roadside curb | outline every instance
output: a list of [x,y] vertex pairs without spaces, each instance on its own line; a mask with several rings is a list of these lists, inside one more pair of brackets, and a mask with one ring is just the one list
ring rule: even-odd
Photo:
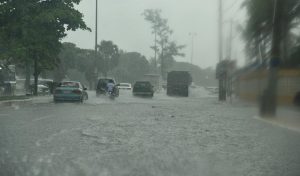
[[283,128],[296,132],[300,133],[300,119],[296,120],[299,122],[295,123],[295,121],[289,121],[288,119],[276,117],[265,118],[257,115],[253,117],[254,119],[262,121],[278,127]]
[[31,104],[33,102],[32,98],[27,98],[29,99],[15,100],[8,100],[0,101],[0,107],[3,106],[5,107],[15,105],[22,105]]

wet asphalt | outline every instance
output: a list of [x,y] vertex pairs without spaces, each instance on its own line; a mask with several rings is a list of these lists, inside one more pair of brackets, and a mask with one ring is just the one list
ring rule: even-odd
[[0,107],[0,176],[54,176],[59,175],[82,176],[158,176],[162,175],[179,176],[197,176],[296,176],[300,176],[300,133],[276,126],[253,118],[257,113],[256,107],[241,103],[219,103],[214,96],[201,89],[193,90],[189,98],[169,97],[162,92],[157,94],[153,98],[133,97],[130,92],[123,91],[120,96],[114,100],[104,97],[96,97],[95,92],[89,92],[89,100],[83,103],[53,103],[52,97],[46,97],[41,101],[35,103],[19,106]]

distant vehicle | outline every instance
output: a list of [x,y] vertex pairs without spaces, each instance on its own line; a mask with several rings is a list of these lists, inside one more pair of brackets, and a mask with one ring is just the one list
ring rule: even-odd
[[172,71],[168,73],[167,84],[167,95],[172,96],[181,96],[188,97],[189,93],[189,86],[191,85],[192,81],[192,79],[188,71]]
[[159,90],[160,88],[160,79],[161,79],[159,74],[146,74],[143,76],[143,80],[145,81],[149,81],[153,87],[153,89],[155,92]]
[[66,82],[61,82],[58,87],[54,90],[54,92],[53,96],[54,102],[61,101],[76,101],[83,102],[83,101],[88,99],[88,95],[86,91],[87,90],[85,87],[84,88],[80,82],[70,81],[64,81]]
[[50,94],[50,90],[48,86],[43,85],[39,84],[38,87],[38,94],[42,95],[46,95]]
[[138,81],[134,84],[133,89],[133,95],[136,96],[148,96],[152,97],[154,96],[154,92],[153,87],[149,81]]
[[118,89],[125,90],[132,90],[132,85],[129,83],[120,83],[117,85]]
[[[104,95],[107,93],[107,84],[110,80],[111,81],[117,86],[116,81],[112,78],[100,78],[98,81],[96,89],[96,94],[97,96]],[[119,90],[117,89],[115,89],[116,92],[115,93],[116,97],[120,96],[119,95]]]
[[40,85],[43,85],[48,87],[49,91],[49,93],[53,94],[54,88],[54,81],[51,79],[39,79],[38,82]]
[[217,87],[206,87],[206,91],[207,90],[212,94],[218,94],[219,90],[219,88]]
[[[47,79],[39,78],[38,81],[38,94],[40,95],[44,95],[53,94],[54,88],[54,83],[52,79]],[[18,79],[16,80],[17,84],[17,88],[20,90],[25,90],[25,86],[24,88],[25,82],[27,80],[23,79]],[[33,95],[34,93],[34,79],[30,79],[29,88],[29,90],[25,93],[28,95]]]

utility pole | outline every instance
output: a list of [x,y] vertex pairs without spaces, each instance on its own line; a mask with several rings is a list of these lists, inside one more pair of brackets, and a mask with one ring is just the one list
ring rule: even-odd
[[278,77],[278,73],[280,62],[280,54],[281,56],[280,50],[281,40],[282,42],[281,36],[282,30],[281,32],[282,15],[283,11],[282,8],[284,4],[284,0],[274,0],[274,7],[273,24],[272,43],[271,54],[270,67],[268,77],[267,87],[263,94],[260,107],[260,112],[262,116],[272,117],[276,115],[277,101],[277,89]]
[[219,29],[218,31],[219,41],[219,62],[221,62],[223,58],[223,9],[222,0],[219,0],[219,16],[218,25]]
[[189,35],[191,36],[191,64],[193,64],[194,52],[194,37],[197,36],[197,33],[191,33],[190,31]]
[[219,0],[219,13],[218,28],[219,28],[218,32],[219,42],[219,69],[216,71],[220,73],[217,73],[219,81],[219,101],[224,101],[226,100],[225,83],[224,78],[225,76],[223,72],[224,68],[223,70],[221,63],[223,58],[223,7],[222,0]]
[[98,0],[94,0],[96,1],[95,16],[95,80],[97,83],[98,75],[99,73],[97,72],[99,72],[97,66],[98,65],[97,62],[97,52],[98,36]]
[[161,52],[161,71],[162,79],[165,80],[165,78],[164,71],[165,73],[164,66],[165,68],[164,61],[164,39],[162,39],[161,47],[162,45]]
[[[232,56],[233,37],[233,19],[231,19],[230,22],[230,28],[228,42],[228,52],[227,59],[231,60],[230,61],[229,64],[230,62],[230,68],[227,69],[226,74],[225,82],[226,86],[226,96],[229,96],[231,104],[232,102],[232,81],[231,76],[233,69],[232,71],[233,68],[231,64],[234,62]],[[230,69],[231,67],[232,69]]]
[[157,29],[155,29],[155,37],[154,41],[155,39],[154,43],[155,41],[154,48],[155,46],[154,50],[155,52],[154,63],[155,67],[155,71],[157,71]]
[[95,11],[96,9],[95,14],[95,52],[97,55],[97,46],[98,40],[97,42],[98,36],[98,0],[96,0],[96,7]]
[[34,84],[33,95],[36,96],[38,95],[38,74],[39,76],[38,71],[38,57],[36,54],[34,57]]
[[231,61],[232,57],[232,49],[233,35],[233,21],[231,18],[230,23],[230,27],[229,42],[228,55],[228,59],[230,59]]

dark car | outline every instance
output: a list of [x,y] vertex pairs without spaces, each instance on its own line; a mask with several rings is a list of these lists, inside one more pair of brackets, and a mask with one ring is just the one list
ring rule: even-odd
[[96,89],[96,94],[97,96],[106,94],[107,84],[109,82],[113,82],[116,86],[116,88],[114,89],[116,97],[117,96],[119,96],[119,90],[117,89],[117,85],[115,80],[112,78],[100,78],[98,81]]
[[133,95],[136,96],[148,96],[153,97],[154,93],[153,87],[150,82],[146,81],[138,81],[134,84],[133,89]]

